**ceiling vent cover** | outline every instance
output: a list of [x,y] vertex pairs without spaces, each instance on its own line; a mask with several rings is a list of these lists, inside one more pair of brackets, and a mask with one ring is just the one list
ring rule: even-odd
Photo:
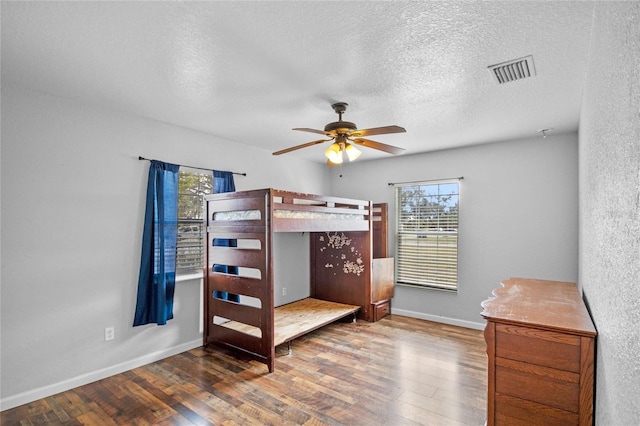
[[531,77],[536,75],[536,73],[532,55],[530,55],[525,57],[489,66],[488,68],[491,73],[499,84],[502,84]]

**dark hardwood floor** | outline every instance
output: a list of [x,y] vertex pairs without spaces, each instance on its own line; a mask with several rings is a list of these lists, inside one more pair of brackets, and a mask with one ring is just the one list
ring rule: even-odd
[[276,372],[268,374],[266,366],[220,348],[210,349],[199,348],[90,384],[2,412],[2,425],[60,424],[69,425],[381,425],[484,425],[486,411],[486,357],[483,332],[394,315],[377,322],[334,323],[292,342],[292,354],[288,354],[286,345],[277,348]]

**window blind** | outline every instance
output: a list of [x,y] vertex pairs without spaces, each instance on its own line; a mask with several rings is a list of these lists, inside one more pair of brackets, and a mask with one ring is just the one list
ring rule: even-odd
[[413,183],[396,187],[396,282],[400,284],[453,290],[457,290],[458,272],[459,182],[446,181],[446,182]]

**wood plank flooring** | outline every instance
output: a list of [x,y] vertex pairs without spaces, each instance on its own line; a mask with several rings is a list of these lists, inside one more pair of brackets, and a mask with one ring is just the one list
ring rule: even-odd
[[292,353],[288,354],[286,346],[277,347],[276,371],[269,375],[265,365],[221,348],[199,348],[90,384],[2,412],[1,425],[61,424],[67,425],[484,425],[486,411],[486,355],[482,332],[400,316],[392,315],[376,323],[360,321],[334,323],[299,338],[292,343]]

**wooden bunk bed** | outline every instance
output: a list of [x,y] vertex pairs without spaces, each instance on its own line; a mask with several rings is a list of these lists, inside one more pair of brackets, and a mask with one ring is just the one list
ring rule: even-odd
[[[203,343],[227,346],[247,353],[266,364],[271,373],[275,367],[275,348],[313,330],[350,315],[369,321],[376,321],[390,312],[390,300],[393,296],[393,258],[374,258],[373,253],[386,256],[386,206],[365,201],[269,189],[261,189],[204,196],[207,232],[204,296],[205,321]],[[310,244],[310,298],[274,308],[273,232],[308,232]],[[235,302],[233,295],[239,295],[239,300]],[[376,250],[373,242],[374,234],[376,239]],[[383,222],[385,231],[380,231]]]

